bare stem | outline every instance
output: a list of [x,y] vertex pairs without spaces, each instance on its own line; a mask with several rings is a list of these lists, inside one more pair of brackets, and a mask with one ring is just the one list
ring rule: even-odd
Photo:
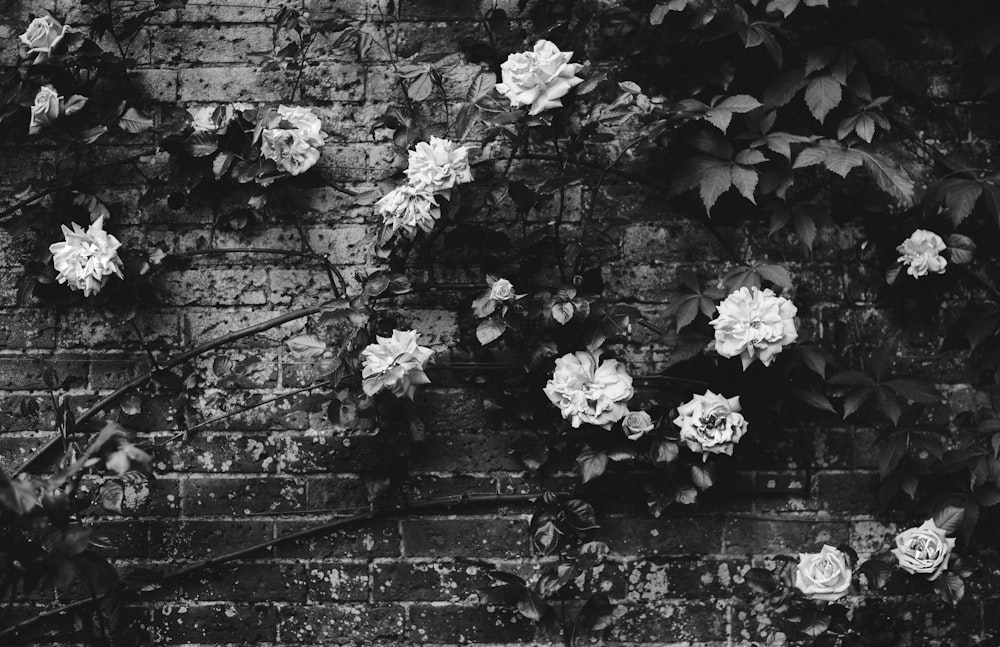
[[[88,421],[106,408],[112,405],[131,390],[144,385],[150,381],[161,371],[171,369],[209,351],[233,342],[271,329],[292,321],[322,312],[323,306],[312,306],[290,312],[255,325],[238,330],[208,341],[175,357],[156,369],[134,379],[97,402],[76,420],[77,427]],[[61,435],[56,435],[46,442],[28,458],[11,475],[16,476],[28,470],[46,453],[59,442]]]

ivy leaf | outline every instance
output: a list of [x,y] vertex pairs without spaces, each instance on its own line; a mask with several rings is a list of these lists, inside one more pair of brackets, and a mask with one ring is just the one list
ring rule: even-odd
[[323,354],[327,349],[326,343],[313,335],[305,334],[293,338],[286,341],[289,350],[298,357],[308,358],[317,357]]
[[837,413],[832,404],[826,396],[816,392],[803,389],[795,389],[791,391],[792,396],[801,402],[811,407],[821,410],[828,411],[831,413]]
[[805,100],[812,114],[820,123],[824,122],[828,114],[841,103],[843,96],[842,86],[834,77],[827,75],[812,78],[806,87]]
[[806,84],[806,78],[803,70],[799,68],[784,71],[774,76],[771,80],[763,95],[763,101],[768,107],[775,108],[787,105]]
[[951,222],[956,227],[970,215],[976,202],[983,193],[983,185],[977,181],[971,180],[955,180],[948,185],[944,200]]
[[609,460],[607,454],[603,452],[596,451],[587,447],[576,457],[576,468],[584,483],[588,482],[601,475],[605,472]]
[[793,286],[790,274],[785,267],[777,264],[759,264],[754,267],[755,271],[764,279],[785,290],[791,290]]
[[699,183],[700,195],[706,210],[710,212],[712,208],[720,196],[733,186],[733,178],[732,165],[728,163],[721,163],[706,168]]
[[913,202],[914,184],[905,172],[892,160],[880,154],[861,148],[856,148],[863,154],[864,168],[875,180],[880,189],[896,198],[901,203],[906,207]]
[[724,133],[727,131],[734,114],[741,114],[749,112],[763,105],[760,101],[749,95],[735,95],[721,100],[704,113],[702,118],[710,122]]
[[735,164],[731,166],[732,184],[742,196],[752,203],[756,204],[754,193],[758,182],[759,176],[756,170]]

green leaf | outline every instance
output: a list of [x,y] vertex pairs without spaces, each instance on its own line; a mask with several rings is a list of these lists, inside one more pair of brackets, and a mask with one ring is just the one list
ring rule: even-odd
[[892,160],[880,154],[860,148],[856,148],[864,155],[864,167],[873,178],[880,189],[896,198],[901,203],[906,206],[912,204],[914,192],[914,184],[903,169]]
[[785,290],[791,290],[793,286],[789,272],[785,267],[775,264],[759,264],[753,269],[764,279]]
[[676,460],[679,455],[679,446],[676,442],[665,440],[658,440],[653,443],[650,448],[650,457],[654,464],[661,465],[666,465]]
[[733,178],[732,165],[724,163],[712,166],[707,168],[701,177],[699,184],[701,198],[706,209],[709,212],[722,194],[726,192],[733,184]]
[[414,101],[420,102],[428,98],[432,94],[434,86],[430,70],[428,70],[419,74],[414,78],[411,79],[407,87],[407,96]]
[[955,533],[961,525],[965,515],[965,508],[952,505],[948,505],[936,512],[933,517],[934,524],[950,535]]
[[856,150],[845,148],[829,150],[827,155],[823,162],[826,168],[843,178],[847,176],[851,170],[864,164],[864,156]]
[[765,595],[770,595],[778,589],[780,583],[776,575],[772,572],[764,568],[756,567],[750,569],[744,575],[744,581],[754,592]]
[[758,171],[733,164],[731,167],[732,184],[742,196],[752,203],[756,204],[754,194],[759,178]]
[[517,601],[517,610],[524,616],[534,621],[540,621],[545,614],[550,610],[549,604],[528,588],[526,588],[521,591]]
[[795,398],[807,405],[816,409],[828,411],[832,413],[836,413],[835,409],[826,396],[816,392],[803,389],[795,389],[790,392]]
[[983,192],[983,185],[977,181],[971,180],[956,180],[948,186],[944,200],[951,222],[956,227],[970,215],[977,201]]
[[690,471],[693,484],[700,490],[704,491],[712,487],[714,483],[714,472],[711,466],[707,464],[700,465],[698,464],[693,464]]
[[289,350],[298,357],[308,358],[317,357],[323,354],[327,349],[326,343],[315,336],[309,334],[305,334],[293,338],[286,341]]
[[476,330],[476,336],[481,345],[486,345],[501,337],[507,328],[506,322],[496,317],[491,317],[480,322]]
[[190,155],[196,157],[204,157],[215,153],[218,149],[219,145],[217,136],[207,132],[194,132],[184,142],[184,150]]
[[576,457],[576,468],[584,483],[591,481],[604,473],[607,467],[608,461],[608,456],[603,452],[596,451],[587,447]]
[[956,264],[963,264],[971,262],[973,259],[977,248],[972,239],[966,236],[959,234],[952,234],[947,241],[950,260]]
[[955,605],[964,597],[965,590],[964,583],[959,575],[946,571],[939,576],[934,582],[934,589],[939,598],[948,603]]
[[828,114],[841,103],[843,96],[842,86],[836,79],[828,75],[824,75],[810,80],[806,88],[805,100],[812,114],[820,123],[824,122]]
[[118,127],[127,132],[132,133],[139,133],[144,132],[153,127],[153,122],[152,118],[145,116],[133,107],[129,107],[122,117],[118,120]]

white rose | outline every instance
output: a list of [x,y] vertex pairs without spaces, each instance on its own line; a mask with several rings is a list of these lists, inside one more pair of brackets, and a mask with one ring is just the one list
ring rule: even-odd
[[418,333],[413,330],[407,331],[393,330],[392,337],[376,337],[376,343],[368,346],[362,351],[364,366],[362,371],[363,389],[367,395],[372,396],[384,389],[389,391],[398,397],[406,396],[412,398],[417,386],[430,383],[424,371],[424,364],[434,355],[432,350],[417,344]]
[[274,129],[265,129],[262,134],[261,152],[262,156],[275,162],[281,168],[292,175],[298,175],[307,171],[319,160],[320,152],[294,130],[276,128]]
[[717,308],[718,316],[710,322],[715,329],[715,350],[721,355],[728,358],[740,356],[744,370],[758,357],[765,366],[769,366],[783,347],[795,341],[797,334],[794,318],[797,312],[796,306],[786,298],[777,296],[769,289],[761,290],[755,287],[743,287],[729,295]]
[[25,32],[20,35],[20,40],[28,49],[28,55],[35,55],[34,63],[42,63],[48,59],[52,49],[68,34],[75,31],[68,26],[63,26],[51,14],[35,19],[31,22]]
[[598,365],[601,351],[579,351],[556,359],[553,375],[544,388],[544,392],[560,410],[564,418],[569,419],[575,429],[585,422],[608,429],[628,413],[627,402],[634,394],[632,379],[622,364],[613,359],[605,360]]
[[310,109],[296,106],[290,107],[282,105],[277,108],[277,113],[281,120],[285,121],[292,125],[301,139],[317,149],[325,144],[325,134],[322,130],[322,122]]
[[30,113],[29,134],[36,135],[44,128],[49,126],[59,118],[63,99],[52,85],[45,85],[40,87],[33,102]]
[[824,545],[819,553],[807,554],[801,554],[795,577],[795,586],[807,597],[814,600],[835,601],[846,595],[851,583],[852,575],[846,555],[838,549],[828,545]]
[[898,262],[908,266],[906,273],[917,279],[930,273],[944,273],[948,261],[939,254],[946,249],[946,245],[942,238],[934,232],[918,229],[912,233],[910,237],[901,243],[896,249],[899,254]]
[[708,453],[732,455],[735,446],[747,432],[747,422],[739,412],[741,408],[738,396],[729,399],[708,389],[704,395],[694,395],[692,400],[678,407],[678,415],[673,421],[680,429],[680,437],[692,451],[702,453],[706,461]]
[[562,106],[561,98],[584,80],[576,76],[582,65],[569,63],[573,53],[560,51],[554,44],[546,40],[541,40],[536,43],[532,52],[512,54],[501,66],[501,76],[502,82],[496,85],[497,91],[507,97],[513,107],[530,106],[528,115],[537,115],[544,111]]
[[449,193],[454,186],[472,181],[472,175],[468,160],[468,149],[464,146],[457,146],[451,141],[431,136],[430,142],[421,142],[409,151],[408,166],[405,172],[411,185],[433,193]]
[[57,280],[60,284],[68,284],[71,289],[84,291],[84,295],[88,297],[99,292],[113,273],[123,279],[122,264],[117,252],[121,244],[116,238],[103,230],[103,216],[97,219],[85,232],[78,224],[73,223],[73,231],[62,225],[65,241],[52,244],[49,249],[53,256],[53,264],[58,273]]
[[217,108],[212,106],[206,106],[199,108],[189,108],[187,109],[192,119],[192,125],[195,132],[200,132],[215,133],[219,131],[223,124],[218,123],[215,119],[215,115]]
[[636,412],[628,412],[622,421],[622,426],[628,438],[634,441],[639,439],[646,433],[653,430],[654,426],[651,416],[645,411],[640,411]]
[[937,527],[931,518],[918,527],[905,530],[895,537],[896,548],[892,550],[901,568],[910,573],[927,575],[929,580],[936,580],[947,567],[956,540],[948,537],[943,529]]
[[385,224],[391,227],[393,232],[401,230],[407,235],[413,237],[418,229],[429,232],[440,217],[440,208],[432,195],[425,191],[408,184],[398,187],[380,199],[375,205],[376,213],[382,216]]
[[512,283],[506,279],[500,278],[493,283],[490,289],[490,298],[497,301],[506,301],[515,298],[515,291]]

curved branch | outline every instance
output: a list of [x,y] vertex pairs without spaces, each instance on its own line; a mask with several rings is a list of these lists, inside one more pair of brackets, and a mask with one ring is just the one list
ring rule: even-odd
[[[166,583],[175,581],[193,573],[242,558],[281,544],[328,533],[347,527],[391,516],[414,514],[442,509],[462,508],[485,504],[498,504],[527,503],[542,497],[543,492],[524,494],[465,494],[448,496],[370,510],[353,516],[334,520],[313,527],[290,533],[186,566],[163,576],[161,582]],[[101,600],[103,596],[93,596],[52,609],[0,631],[0,639],[17,637],[26,629],[44,620],[62,615]],[[569,493],[559,492],[552,496],[565,497]]]
[[[94,404],[75,421],[76,426],[85,423],[133,389],[144,385],[150,381],[161,371],[176,367],[204,353],[237,340],[257,334],[295,320],[317,314],[322,311],[323,306],[311,306],[306,308],[290,312],[258,324],[238,330],[208,341],[175,357],[156,369],[134,379]],[[11,476],[14,477],[26,471],[47,452],[58,443],[62,436],[57,433],[15,469]]]

